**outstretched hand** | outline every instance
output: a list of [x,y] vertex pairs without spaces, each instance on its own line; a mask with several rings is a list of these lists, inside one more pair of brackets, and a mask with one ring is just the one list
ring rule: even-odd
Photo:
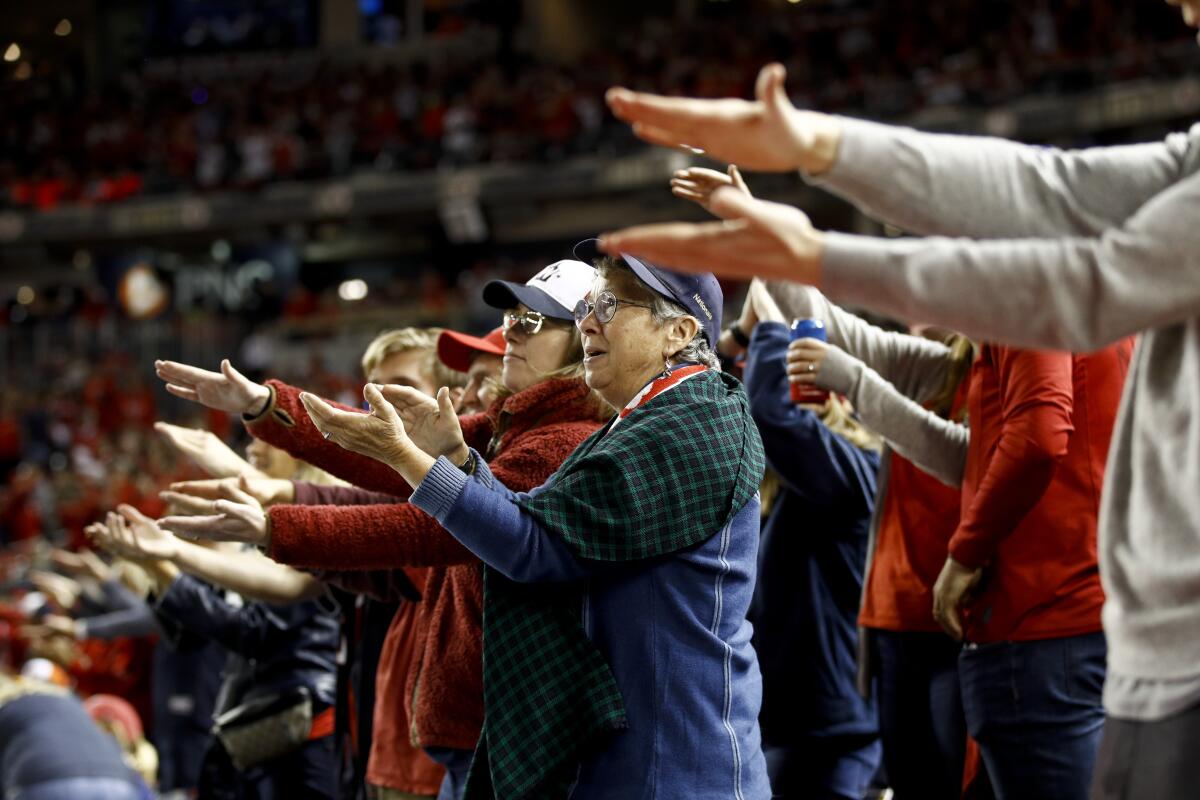
[[456,464],[464,462],[468,455],[468,449],[463,437],[458,416],[455,410],[455,398],[448,388],[444,387],[439,390],[435,399],[414,388],[400,385],[383,385],[380,390],[383,396],[393,407],[403,422],[406,433],[414,445],[434,458],[444,455]]
[[154,429],[164,436],[178,451],[186,456],[206,473],[216,478],[235,476],[247,473],[258,475],[263,474],[235,452],[211,431],[187,428],[163,422],[155,422]]
[[703,152],[713,159],[738,164],[747,170],[781,172],[801,168],[815,175],[828,169],[835,159],[840,139],[840,126],[834,117],[818,113],[798,110],[791,103],[784,87],[786,72],[781,64],[769,64],[759,72],[754,101],[730,98],[711,100],[660,96],[617,87],[607,91],[606,100],[615,117],[631,124],[634,135],[652,144]]
[[182,513],[205,514],[212,513],[211,502],[206,506],[197,505],[197,501],[231,500],[235,502],[248,502],[252,500],[264,507],[284,503],[292,503],[295,498],[295,487],[291,480],[255,476],[243,474],[237,477],[176,482],[159,494],[160,499],[178,508]]
[[724,221],[701,223],[666,223],[637,226],[601,235],[599,247],[602,251],[614,255],[627,252],[686,272],[712,272],[724,277],[746,279],[755,277],[784,279],[816,285],[820,281],[821,234],[814,230],[808,217],[797,208],[757,199],[731,186],[722,186],[713,190],[709,204],[713,212]]
[[[300,398],[315,426],[327,439],[350,451],[375,459],[395,469],[415,489],[436,460],[412,442],[397,409],[383,394],[379,386],[369,383],[364,389],[364,397],[372,410],[367,414],[343,411],[335,408],[314,395],[302,393]],[[439,405],[450,402],[448,396],[439,400]],[[451,407],[449,414],[454,415]]]
[[730,186],[752,196],[736,165],[731,164],[726,173],[702,167],[693,167],[676,171],[670,182],[672,192],[675,196],[697,203],[711,213],[715,213],[711,203],[713,193],[720,187]]
[[223,499],[213,501],[203,500],[198,501],[207,506],[207,513],[196,515],[175,515],[164,517],[158,521],[158,526],[162,529],[188,539],[208,539],[213,541],[246,543],[256,546],[267,546],[270,538],[269,519],[260,504],[247,496],[247,502],[239,502]]
[[227,358],[221,361],[221,372],[213,372],[177,362],[161,360],[155,362],[156,375],[166,382],[166,389],[169,393],[214,409],[237,414],[255,413],[265,406],[270,397],[270,390],[265,386],[251,381],[235,369]]
[[220,513],[217,504],[219,500],[227,500],[236,504],[252,506],[262,506],[262,502],[244,488],[243,478],[227,478],[215,481],[195,481],[172,484],[170,489],[160,492],[159,497],[171,506],[176,515],[216,515]]
[[113,576],[112,568],[101,559],[94,551],[85,549],[77,552],[68,551],[63,549],[55,549],[51,555],[51,561],[61,570],[76,578],[90,578],[100,582],[111,580]]

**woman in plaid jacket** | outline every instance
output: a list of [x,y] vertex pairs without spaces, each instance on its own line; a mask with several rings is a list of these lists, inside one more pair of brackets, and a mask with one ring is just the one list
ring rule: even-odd
[[464,445],[451,411],[429,407],[423,418],[410,403],[399,409],[370,386],[365,393],[374,411],[367,421],[310,399],[306,405],[315,424],[335,441],[354,448],[368,425],[381,440],[370,445],[415,488],[411,502],[427,511],[486,563],[484,643],[485,722],[467,790],[467,797],[764,799],[770,796],[758,725],[761,679],[746,617],[755,580],[759,509],[756,491],[763,472],[763,448],[740,383],[720,373],[710,347],[720,328],[721,291],[713,277],[682,276],[627,256],[599,263],[600,275],[574,314],[584,340],[586,382],[620,412],[575,451],[545,485],[516,494],[497,481],[485,461]]

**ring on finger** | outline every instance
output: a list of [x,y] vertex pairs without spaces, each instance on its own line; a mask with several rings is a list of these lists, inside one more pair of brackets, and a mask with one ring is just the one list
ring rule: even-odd
[[807,372],[812,373],[816,371],[816,367],[815,363],[809,362],[806,366]]

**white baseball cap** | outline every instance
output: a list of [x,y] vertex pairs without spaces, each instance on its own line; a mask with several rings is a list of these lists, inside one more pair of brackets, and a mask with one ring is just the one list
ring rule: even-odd
[[560,260],[545,267],[525,283],[495,280],[488,283],[483,289],[483,300],[491,306],[500,309],[509,309],[521,304],[548,317],[566,321],[573,321],[574,306],[591,290],[597,271],[585,262],[574,260]]

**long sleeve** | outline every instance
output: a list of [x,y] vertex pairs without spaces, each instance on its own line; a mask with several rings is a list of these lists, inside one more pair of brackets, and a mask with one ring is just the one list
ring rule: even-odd
[[268,555],[279,562],[299,567],[342,571],[405,566],[445,566],[474,562],[473,554],[447,533],[437,521],[410,503],[395,503],[384,505],[344,506],[321,505],[313,506],[277,505],[269,509],[271,535]]
[[156,611],[176,621],[190,632],[215,641],[228,650],[247,658],[257,658],[272,654],[292,638],[291,630],[302,623],[315,612],[315,604],[308,602],[275,606],[259,602],[234,603],[222,591],[189,575],[184,574],[176,578],[157,601]]
[[[360,506],[310,506],[278,505],[270,508],[271,532],[269,555],[276,560],[295,566],[342,570],[387,568],[406,566],[444,566],[472,562],[476,558],[434,519],[410,503],[393,503],[386,505]],[[515,491],[527,491],[544,483],[579,443],[581,436],[563,436],[564,426],[548,425],[525,433],[505,447],[491,464],[496,480]]]
[[295,488],[294,505],[370,505],[403,502],[404,498],[395,495],[370,491],[351,486],[321,485],[300,481],[292,481]]
[[155,635],[161,632],[155,614],[145,602],[139,601],[139,605],[79,620],[80,631],[79,635],[81,639],[94,639],[109,640],[117,638]]
[[940,390],[945,378],[949,349],[941,343],[901,333],[883,330],[831,302],[815,288],[789,282],[774,282],[769,285],[769,291],[789,317],[803,317],[820,319],[825,323],[828,342],[858,359],[909,398],[922,401]]
[[961,485],[969,445],[969,430],[966,426],[945,420],[902,394],[898,389],[865,364],[834,345],[830,345],[816,380],[822,387],[844,395],[850,400],[863,424],[887,440],[896,452],[942,482],[955,487]]
[[1024,351],[995,346],[987,348],[996,365],[1003,418],[997,442],[970,501],[963,509],[959,525],[949,544],[949,553],[959,562],[969,567],[979,567],[986,563],[1001,540],[1010,534],[1040,499],[1053,480],[1057,464],[1066,456],[1073,427],[1073,359],[1070,354]]
[[1193,170],[1200,156],[1200,125],[1185,134],[1172,134],[1164,142],[1072,151],[1026,145],[989,137],[923,133],[911,129],[841,118],[842,137],[836,162],[825,174],[810,181],[848,200],[870,215],[915,234],[999,238],[1095,236],[1110,227],[1123,225],[1142,205]]
[[414,493],[411,502],[434,516],[444,527],[483,561],[512,580],[520,582],[557,582],[583,579],[590,573],[588,566],[574,556],[561,537],[548,531],[518,504],[520,496],[498,482],[485,462],[476,454],[476,470],[470,478],[443,457],[438,460]]
[[1200,172],[1151,199],[1121,227],[1109,229],[1096,239],[1028,239],[978,242],[958,239],[886,240],[840,234],[825,234],[821,281],[827,294],[841,302],[869,307],[894,316],[942,325],[981,340],[1002,342],[1022,347],[1089,352],[1142,330],[1164,327],[1195,316],[1200,309],[1200,227],[1194,223],[1200,203]]
[[787,327],[779,323],[765,322],[757,324],[751,339],[744,375],[752,416],[759,429],[768,461],[791,491],[804,498],[807,503],[816,506],[830,506],[853,502],[869,509],[875,497],[878,459],[866,456],[861,450],[828,429],[814,413],[791,402],[784,361],[788,340]]
[[[244,420],[247,430],[255,437],[286,451],[295,457],[362,488],[407,497],[411,490],[399,474],[380,461],[351,452],[324,438],[317,429],[299,399],[301,390],[276,380],[266,382],[272,393],[266,409],[258,415]],[[363,413],[361,409],[357,409],[331,402],[339,410]]]
[[104,581],[99,584],[99,588],[109,609],[113,611],[140,608],[145,605],[144,599],[123,585],[120,581],[114,579]]

